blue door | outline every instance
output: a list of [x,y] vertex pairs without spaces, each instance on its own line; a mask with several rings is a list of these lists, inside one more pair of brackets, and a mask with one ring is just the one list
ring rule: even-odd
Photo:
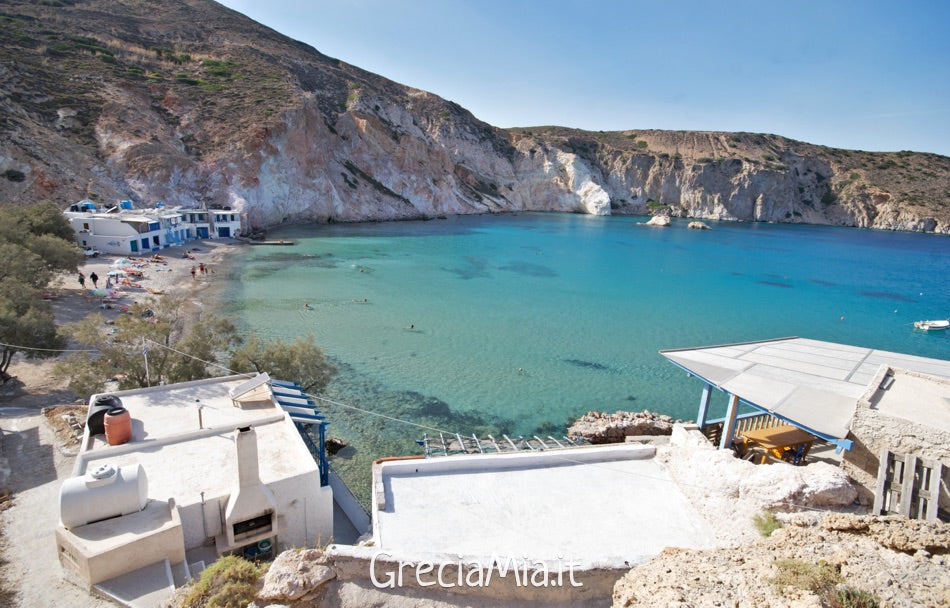
[[134,253],[138,252],[138,241],[134,240],[130,241],[130,249],[132,253]]
[[226,238],[230,237],[230,228],[228,227],[219,227],[218,230],[218,236],[221,237]]

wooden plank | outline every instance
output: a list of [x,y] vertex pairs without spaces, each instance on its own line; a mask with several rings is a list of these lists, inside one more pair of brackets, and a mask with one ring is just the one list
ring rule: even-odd
[[887,507],[886,494],[888,490],[888,480],[892,457],[891,453],[886,447],[882,447],[880,452],[878,473],[874,496],[874,502],[872,508],[872,513],[877,515],[884,514]]
[[930,474],[930,481],[928,490],[930,493],[925,518],[930,521],[937,521],[939,504],[940,490],[942,479],[942,462],[936,461],[933,465]]
[[917,462],[917,456],[909,454],[905,456],[901,482],[901,494],[898,509],[898,513],[906,517],[910,518],[914,487],[915,473]]

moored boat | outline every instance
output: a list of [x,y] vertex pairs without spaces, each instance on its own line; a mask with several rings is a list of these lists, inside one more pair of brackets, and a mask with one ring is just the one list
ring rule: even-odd
[[950,328],[950,318],[945,320],[927,320],[917,321],[913,324],[915,328],[927,331],[936,330],[945,330]]

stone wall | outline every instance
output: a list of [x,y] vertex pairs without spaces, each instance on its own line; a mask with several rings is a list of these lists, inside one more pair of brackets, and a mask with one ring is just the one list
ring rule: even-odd
[[[913,454],[921,458],[941,461],[943,466],[939,508],[950,512],[950,494],[947,489],[950,484],[950,431],[881,412],[878,407],[885,391],[879,388],[881,382],[887,374],[894,374],[895,370],[883,367],[871,384],[874,388],[867,392],[858,402],[849,437],[854,441],[854,449],[844,452],[841,468],[857,483],[860,503],[868,505],[873,503],[882,447],[901,455]],[[927,377],[910,371],[896,370],[898,377]],[[931,405],[935,410],[949,406],[936,402]],[[943,382],[937,378],[934,382]]]

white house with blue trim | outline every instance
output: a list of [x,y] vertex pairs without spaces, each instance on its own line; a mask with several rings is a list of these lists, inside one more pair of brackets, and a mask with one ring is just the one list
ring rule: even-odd
[[70,206],[64,213],[75,232],[80,246],[118,255],[141,254],[183,244],[193,240],[213,238],[233,238],[240,233],[242,224],[240,213],[229,209],[214,210],[185,208],[166,208],[164,203],[159,202],[149,209],[136,209],[130,201],[120,201],[117,205],[107,209],[101,209],[94,202],[86,200]]

